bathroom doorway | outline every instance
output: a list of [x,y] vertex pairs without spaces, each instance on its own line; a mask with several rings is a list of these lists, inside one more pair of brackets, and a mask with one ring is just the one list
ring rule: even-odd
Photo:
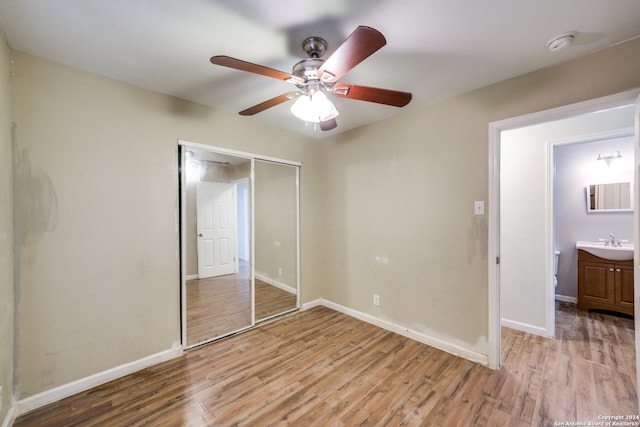
[[[578,304],[578,260],[576,248],[576,242],[609,242],[622,245],[634,241],[633,203],[634,185],[634,160],[635,148],[633,139],[634,105],[629,106],[586,115],[602,122],[615,119],[614,126],[625,125],[629,126],[598,134],[588,134],[581,132],[569,138],[550,142],[553,158],[554,179],[553,192],[554,251],[557,255],[554,274],[555,301]],[[630,251],[628,260],[634,256]],[[616,191],[605,192],[607,188]]]
[[[490,367],[500,367],[500,336],[502,319],[507,318],[509,326],[540,335],[553,336],[555,329],[554,249],[553,186],[553,143],[558,144],[563,138],[566,143],[571,135],[548,137],[536,146],[519,146],[518,151],[526,156],[535,178],[529,182],[513,182],[514,189],[503,188],[501,177],[513,165],[502,158],[503,137],[509,133],[528,127],[541,127],[545,124],[561,125],[563,120],[578,117],[586,118],[588,114],[634,104],[640,90],[634,90],[611,96],[496,122],[490,124],[490,181],[489,204],[489,303],[490,313],[489,336],[490,347],[489,356]],[[524,233],[507,233],[509,217],[501,218],[501,201],[507,199],[508,190],[522,198],[515,216],[511,216]],[[509,292],[506,275],[519,262],[523,268],[517,269],[520,280],[516,292]],[[522,310],[509,319],[517,303],[507,300],[514,295],[521,301]],[[633,240],[636,240],[638,230],[634,230]],[[636,295],[638,295],[638,280],[636,280]],[[637,224],[637,208],[634,220]],[[501,307],[501,300],[504,295],[505,300]],[[541,290],[540,283],[546,284]],[[635,154],[630,154],[630,158],[635,158]],[[510,246],[517,250],[508,250]]]
[[[633,242],[633,212],[627,200],[628,211],[587,211],[586,188],[589,184],[623,182],[632,188],[634,173],[634,146],[633,139],[634,105],[627,105],[503,131],[501,135],[500,160],[502,166],[500,176],[501,282],[501,324],[510,328],[552,338],[556,332],[555,323],[556,299],[576,303],[578,294],[577,281],[578,275],[576,241],[597,242],[615,232],[618,238]],[[596,160],[600,156],[610,157],[609,150],[621,156],[608,162]],[[555,274],[556,258],[558,261],[559,283],[556,287]]]

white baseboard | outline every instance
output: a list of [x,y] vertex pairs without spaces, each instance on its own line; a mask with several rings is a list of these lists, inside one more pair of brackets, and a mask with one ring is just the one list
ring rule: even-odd
[[306,303],[302,303],[300,307],[300,311],[305,311],[318,306],[326,306],[324,303],[326,300],[319,298]]
[[135,361],[118,366],[54,388],[20,400],[17,403],[17,410],[16,417],[46,405],[70,396],[143,369],[148,367],[174,358],[180,356],[183,352],[181,347],[174,347],[174,348],[157,353]]
[[[184,352],[180,346],[122,365],[107,370],[54,388],[20,400],[11,407],[1,427],[10,427],[18,416],[70,396],[151,366],[178,357]],[[321,298],[301,305],[301,310],[307,310],[317,306],[324,306],[371,324],[449,353],[488,366],[488,356],[426,334],[418,332],[368,314],[357,311],[341,305]]]
[[195,280],[199,278],[198,274],[193,274],[191,275],[187,275],[186,278],[187,281],[191,280]]
[[14,403],[9,409],[2,424],[2,427],[11,427],[15,421],[17,417],[16,410],[16,403]]
[[555,296],[555,300],[558,301],[570,303],[575,304],[577,304],[577,297],[574,297],[556,294]]
[[501,326],[502,326],[517,330],[545,337],[553,337],[553,334],[549,335],[547,329],[542,327],[535,326],[528,324],[520,322],[510,320],[502,318],[501,321]]
[[297,293],[295,288],[283,283],[273,279],[269,277],[264,273],[256,272],[255,274],[255,278],[275,287],[276,287],[290,293],[295,294]]
[[488,366],[488,355],[481,354],[446,341],[420,332],[414,331],[403,326],[376,317],[369,314],[363,313],[330,301],[321,298],[301,305],[301,310],[307,310],[317,306],[324,306],[358,319],[422,343],[446,352],[469,360],[483,365]]

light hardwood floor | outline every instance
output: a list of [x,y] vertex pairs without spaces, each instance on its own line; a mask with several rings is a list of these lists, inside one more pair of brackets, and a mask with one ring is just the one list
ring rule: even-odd
[[557,340],[547,339],[503,328],[503,369],[494,371],[323,307],[295,314],[188,352],[184,355],[45,407],[19,418],[15,426],[127,426],[141,425],[164,426],[256,426],[279,425],[308,426],[420,426],[553,426],[555,421],[598,421],[598,415],[629,415],[638,413],[634,361],[633,321],[600,314],[577,312],[573,306],[560,303],[557,318]]

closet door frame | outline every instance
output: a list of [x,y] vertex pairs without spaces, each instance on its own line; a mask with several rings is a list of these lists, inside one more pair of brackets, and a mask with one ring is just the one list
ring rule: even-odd
[[[264,161],[296,167],[296,173],[296,282],[297,292],[296,307],[280,314],[285,314],[299,309],[301,300],[300,295],[300,174],[301,162],[284,159],[194,142],[178,139],[178,146],[179,210],[177,214],[177,225],[179,229],[180,294],[181,342],[183,350],[192,348],[223,338],[229,335],[253,328],[256,324],[255,313],[255,251],[254,236],[255,232],[254,207],[254,166],[255,160]],[[250,263],[251,297],[251,324],[247,327],[201,342],[189,345],[187,343],[186,279],[187,275],[186,269],[187,265],[186,254],[186,176],[184,168],[186,159],[185,155],[188,148],[192,148],[232,156],[244,158],[251,160],[251,172],[249,182],[251,198]]]

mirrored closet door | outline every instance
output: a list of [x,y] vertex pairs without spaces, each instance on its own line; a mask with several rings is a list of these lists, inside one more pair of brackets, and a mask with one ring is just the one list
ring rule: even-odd
[[255,210],[255,316],[257,321],[264,320],[298,308],[299,303],[298,282],[298,167],[266,161],[256,160],[254,164],[255,188],[254,196]]
[[297,309],[299,305],[299,198],[298,194],[299,166],[271,160],[258,159],[253,155],[188,143],[180,143],[181,259],[182,340],[184,347],[189,348],[250,328],[257,323]]
[[212,340],[249,327],[253,324],[252,314],[251,247],[251,223],[250,188],[252,159],[183,146],[183,226],[183,244],[184,248],[183,267],[183,309],[186,315],[182,325],[186,330],[186,347]]

